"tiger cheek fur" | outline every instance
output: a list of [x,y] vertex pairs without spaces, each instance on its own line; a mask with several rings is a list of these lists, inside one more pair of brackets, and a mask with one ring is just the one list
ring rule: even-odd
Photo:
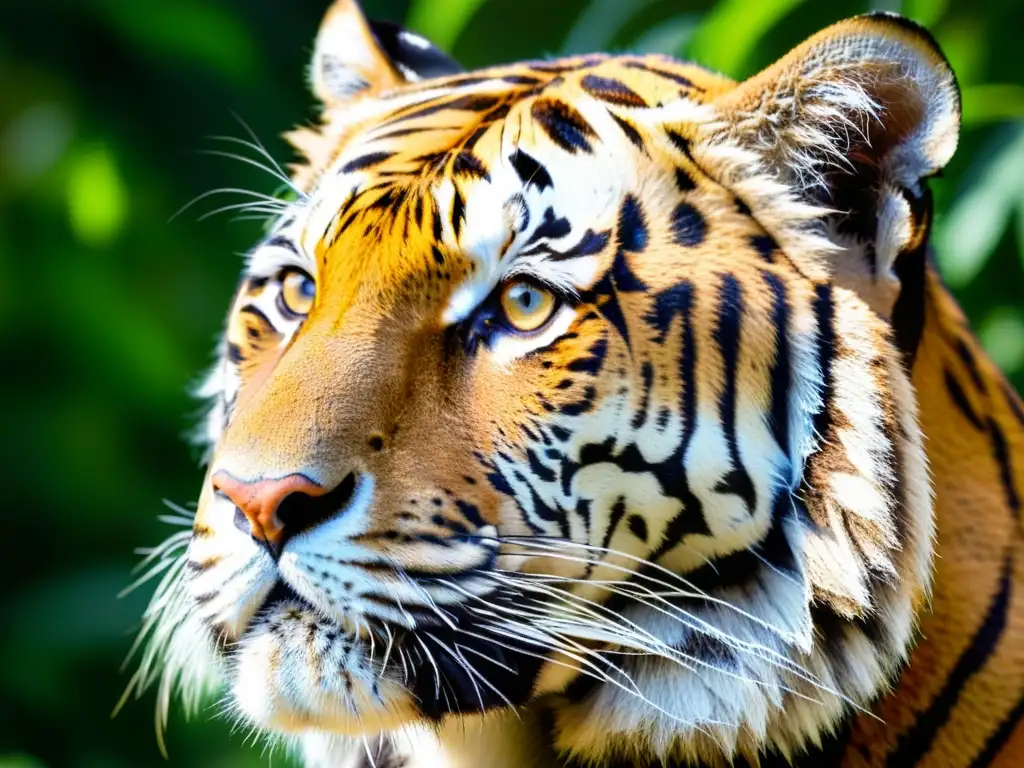
[[[149,681],[164,658],[163,684],[196,696],[209,663],[242,720],[266,732],[298,736],[308,765],[390,764],[519,766],[709,764],[800,755],[884,694],[902,670],[929,599],[934,537],[932,491],[911,371],[925,335],[925,250],[932,211],[925,181],[949,160],[957,141],[959,102],[952,73],[927,34],[900,18],[880,13],[837,23],[743,84],[664,57],[594,56],[505,66],[467,74],[428,42],[393,25],[368,23],[352,0],[338,0],[324,19],[310,73],[324,110],[321,124],[289,135],[306,160],[293,171],[294,202],[286,204],[267,239],[253,249],[229,315],[221,357],[207,385],[209,464],[187,553],[164,582],[146,618],[153,640],[137,680]],[[1000,440],[1007,468],[1017,442],[975,414],[972,423]]]

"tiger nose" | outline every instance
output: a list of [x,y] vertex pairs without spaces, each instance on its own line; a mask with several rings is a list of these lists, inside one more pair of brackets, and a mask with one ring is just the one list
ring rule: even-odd
[[[327,493],[327,489],[300,473],[291,474],[282,478],[245,482],[235,478],[222,469],[212,476],[213,490],[232,501],[248,523],[250,535],[265,545],[274,557],[278,557],[286,539],[314,525],[317,521],[306,519],[306,515],[282,515],[286,499],[289,506],[308,506],[294,502],[308,502]],[[245,521],[236,521],[244,531]]]

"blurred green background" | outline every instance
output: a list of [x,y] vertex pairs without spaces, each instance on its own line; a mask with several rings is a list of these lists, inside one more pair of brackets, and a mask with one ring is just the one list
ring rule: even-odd
[[[157,543],[169,530],[157,521],[162,497],[188,504],[201,477],[196,454],[183,440],[200,407],[186,392],[208,362],[245,249],[261,232],[258,222],[233,222],[229,215],[198,221],[212,200],[169,222],[173,213],[198,193],[224,185],[272,192],[276,183],[248,166],[197,152],[217,147],[211,135],[244,133],[231,112],[241,116],[282,162],[291,158],[278,133],[315,115],[302,78],[325,0],[1,0],[0,15],[0,380],[4,417],[4,516],[11,531],[0,556],[4,593],[0,627],[0,768],[149,766],[163,764],[154,739],[152,694],[108,718],[128,677],[118,672],[148,591],[115,600],[129,580],[137,546]],[[873,5],[852,0],[424,0],[366,0],[368,15],[400,21],[431,37],[469,67],[565,52],[604,50],[660,51],[691,58],[738,77],[752,73],[822,26],[873,7],[902,11],[931,28],[954,65],[964,91],[964,129],[960,150],[945,175],[934,184],[938,208],[936,240],[941,267],[989,350],[1021,390],[1024,376],[1024,63],[1021,53],[1022,0],[894,0]],[[229,729],[212,708],[187,725],[173,714],[168,742],[172,764],[198,768],[289,764],[283,753],[269,755]]]

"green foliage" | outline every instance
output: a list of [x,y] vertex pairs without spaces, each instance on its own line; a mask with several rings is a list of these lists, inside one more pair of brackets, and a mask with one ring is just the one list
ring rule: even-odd
[[[202,475],[183,439],[200,408],[186,393],[209,357],[240,267],[240,255],[260,233],[259,223],[232,223],[228,215],[199,222],[199,214],[233,200],[209,198],[170,222],[171,215],[191,198],[214,187],[243,187],[271,194],[279,183],[243,164],[201,154],[214,134],[245,135],[230,113],[239,113],[283,162],[291,157],[276,134],[313,116],[302,75],[325,0],[8,0],[0,10],[0,337],[3,353],[5,519],[12,523],[0,567],[8,592],[0,632],[0,768],[131,768],[163,764],[154,740],[152,697],[131,704],[112,722],[108,716],[128,676],[117,673],[146,596],[114,597],[130,578],[135,546],[156,544],[168,531],[156,521],[163,497],[188,504]],[[937,259],[987,347],[1020,388],[1024,382],[1024,64],[1019,54],[1019,0],[890,0],[874,5],[904,12],[930,26],[959,74],[964,96],[964,130],[960,150],[944,177],[935,181]],[[656,51],[692,57],[736,77],[749,75],[825,24],[870,8],[867,0],[721,0],[366,0],[370,15],[401,20],[435,38],[468,66],[598,49]],[[288,763],[280,751],[269,756],[233,735],[214,707],[187,726],[172,717],[169,745],[172,764],[198,768]]]

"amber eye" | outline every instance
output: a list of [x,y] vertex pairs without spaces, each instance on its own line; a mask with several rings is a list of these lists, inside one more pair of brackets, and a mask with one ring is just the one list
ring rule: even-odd
[[308,314],[312,307],[316,292],[315,282],[308,274],[301,270],[293,269],[283,273],[280,279],[281,287],[280,299],[284,309],[293,315],[304,316]]
[[507,322],[513,329],[523,332],[535,331],[542,327],[553,315],[557,302],[553,292],[528,282],[519,282],[511,282],[502,288],[500,295],[500,303]]

